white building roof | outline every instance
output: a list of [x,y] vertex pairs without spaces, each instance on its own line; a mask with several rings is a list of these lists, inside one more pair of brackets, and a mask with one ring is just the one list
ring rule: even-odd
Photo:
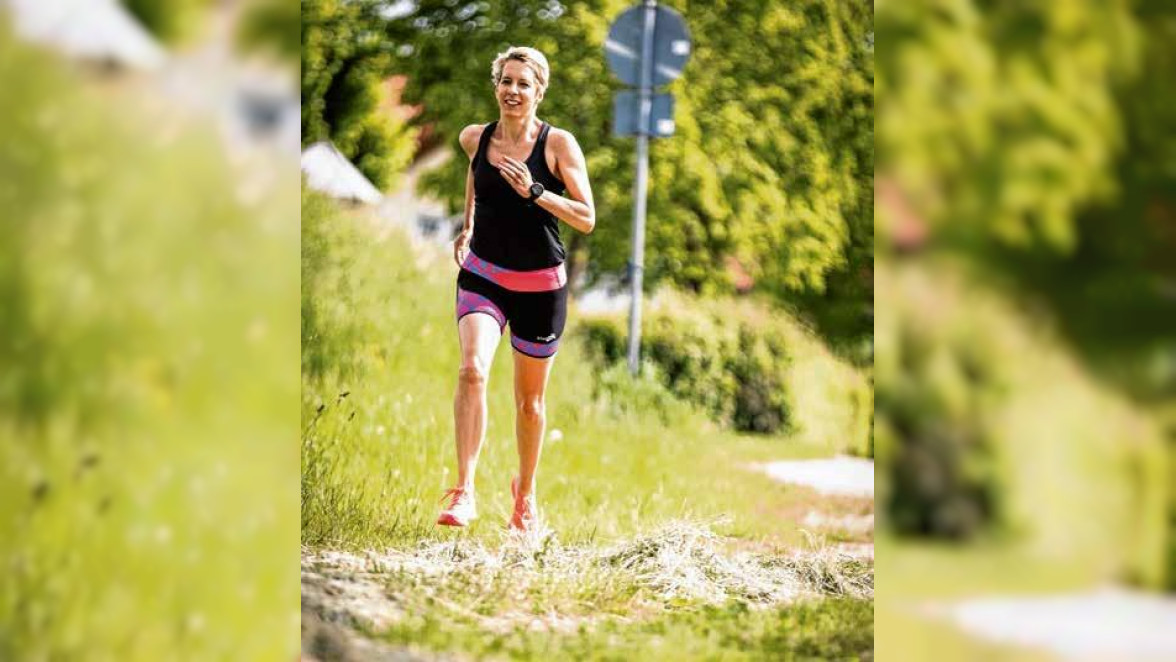
[[146,70],[160,69],[167,58],[167,53],[158,43],[117,0],[0,0],[10,10],[16,34],[29,41],[51,45],[70,57],[108,61],[130,68]]
[[354,200],[369,204],[378,204],[383,197],[381,193],[358,169],[329,142],[323,141],[314,144],[304,150],[301,157],[301,171],[306,174],[308,187],[339,199]]

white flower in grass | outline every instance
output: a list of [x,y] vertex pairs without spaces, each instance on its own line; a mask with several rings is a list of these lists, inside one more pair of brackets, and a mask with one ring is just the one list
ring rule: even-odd
[[549,433],[548,438],[550,442],[560,442],[563,438],[563,432],[559,429],[552,429]]

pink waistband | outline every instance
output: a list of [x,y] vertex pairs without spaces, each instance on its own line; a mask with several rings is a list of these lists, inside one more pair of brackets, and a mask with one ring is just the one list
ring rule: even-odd
[[554,267],[531,271],[515,271],[503,268],[480,258],[470,251],[462,265],[462,268],[486,279],[508,290],[519,292],[543,292],[561,289],[567,282],[566,270],[563,263]]

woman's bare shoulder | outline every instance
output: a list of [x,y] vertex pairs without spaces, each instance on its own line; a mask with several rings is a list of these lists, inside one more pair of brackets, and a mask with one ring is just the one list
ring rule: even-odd
[[471,124],[462,129],[459,135],[459,142],[464,151],[466,152],[468,157],[472,159],[476,151],[483,131],[488,124]]
[[580,150],[578,143],[575,137],[571,132],[564,129],[557,128],[553,126],[549,132],[548,141],[558,154],[570,154]]

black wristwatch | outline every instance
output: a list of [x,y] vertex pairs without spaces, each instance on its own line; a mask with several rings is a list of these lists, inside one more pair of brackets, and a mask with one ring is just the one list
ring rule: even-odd
[[530,197],[528,198],[528,202],[533,202],[542,195],[546,191],[543,185],[535,181],[530,187]]

